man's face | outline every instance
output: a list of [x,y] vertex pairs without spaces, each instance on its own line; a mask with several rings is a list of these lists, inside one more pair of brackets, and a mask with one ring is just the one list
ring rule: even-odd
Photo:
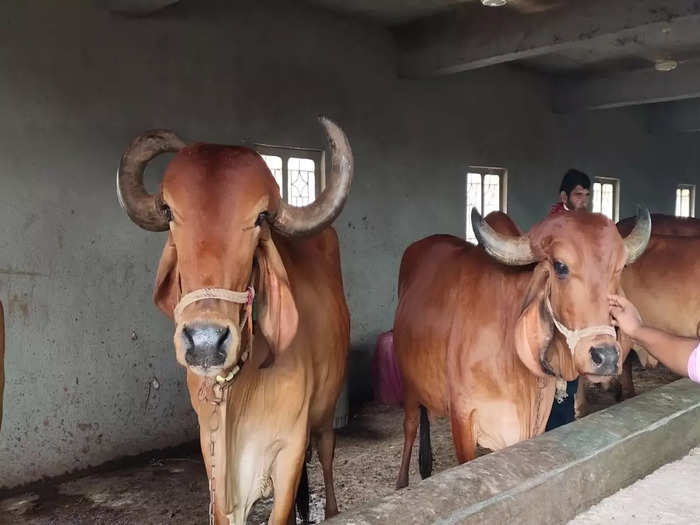
[[562,200],[571,211],[587,210],[590,199],[590,191],[582,187],[581,185],[576,185],[567,197],[566,192],[561,192]]

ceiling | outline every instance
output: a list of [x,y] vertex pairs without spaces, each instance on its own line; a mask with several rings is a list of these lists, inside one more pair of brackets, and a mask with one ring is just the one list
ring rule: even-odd
[[[398,75],[407,78],[440,77],[507,62],[551,77],[554,88],[553,106],[556,111],[566,112],[694,98],[700,99],[700,3],[696,0],[509,0],[505,7],[484,7],[480,0],[303,0],[309,5],[364,19],[386,26],[394,34],[398,49]],[[106,9],[125,14],[148,15],[181,0],[92,0]],[[677,68],[669,72],[658,72],[654,66],[657,61],[670,59],[677,63]]]

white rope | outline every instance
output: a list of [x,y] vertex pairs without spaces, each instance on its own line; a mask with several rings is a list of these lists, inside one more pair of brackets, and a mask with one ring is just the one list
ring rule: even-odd
[[182,297],[176,306],[173,313],[175,321],[179,323],[179,318],[186,307],[196,302],[207,299],[216,299],[239,304],[246,304],[251,301],[252,287],[243,292],[237,292],[226,289],[216,288],[202,288],[189,293]]
[[571,330],[569,329],[557,320],[553,312],[549,296],[546,296],[546,305],[549,313],[552,318],[554,324],[559,331],[565,338],[568,346],[573,356],[576,347],[580,340],[590,336],[601,335],[608,335],[616,339],[616,332],[613,326],[607,325],[592,326],[577,330]]

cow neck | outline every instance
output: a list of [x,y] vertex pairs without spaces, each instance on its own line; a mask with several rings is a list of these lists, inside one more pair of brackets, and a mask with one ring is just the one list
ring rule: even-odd
[[[245,292],[235,292],[227,289],[211,288],[198,289],[183,296],[178,303],[174,311],[174,317],[177,322],[184,309],[195,302],[206,299],[217,299],[245,305],[245,311],[239,327],[239,332],[242,336],[247,325],[246,349],[241,353],[240,360],[230,369],[226,375],[218,375],[214,378],[208,377],[203,380],[198,391],[199,401],[211,405],[211,411],[207,422],[209,434],[210,473],[208,482],[210,499],[208,512],[209,516],[209,525],[215,525],[216,466],[226,459],[223,456],[225,449],[226,408],[229,391],[242,366],[252,355],[254,338],[252,314],[255,292],[253,284],[256,272],[252,272],[250,284]],[[217,448],[217,441],[218,437],[221,443]],[[223,432],[219,432],[223,427]]]
[[[215,506],[217,467],[225,458],[219,458],[225,451],[225,442],[226,413],[221,410],[222,405],[226,408],[229,390],[235,376],[235,374],[228,379],[223,377],[223,381],[219,381],[220,375],[214,380],[207,377],[201,384],[199,394],[200,401],[206,402],[212,407],[207,423],[209,434],[209,453],[210,471],[208,482],[210,499],[208,511],[209,515],[209,525],[215,525]],[[216,447],[219,431],[224,428],[220,441],[224,446]]]
[[247,305],[246,318],[242,324],[241,329],[247,324],[248,328],[247,347],[241,356],[241,360],[229,372],[226,376],[218,375],[214,378],[207,377],[202,381],[198,394],[199,400],[211,406],[211,411],[207,422],[209,434],[210,473],[208,482],[210,495],[209,510],[209,525],[215,525],[215,513],[217,466],[225,461],[225,445],[227,413],[226,409],[229,392],[244,362],[252,356],[253,340],[252,305],[252,300]]

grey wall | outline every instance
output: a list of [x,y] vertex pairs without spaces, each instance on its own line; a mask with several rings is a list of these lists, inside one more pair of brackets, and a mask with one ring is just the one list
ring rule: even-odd
[[[152,127],[172,128],[188,139],[229,143],[249,141],[319,147],[323,140],[313,116],[327,113],[346,129],[356,156],[356,177],[348,205],[336,225],[341,239],[345,281],[352,316],[351,391],[358,400],[369,396],[368,368],[375,336],[392,325],[398,265],[404,248],[413,240],[437,231],[464,235],[464,173],[468,164],[504,166],[509,169],[509,210],[522,227],[529,227],[548,210],[563,171],[570,166],[622,179],[623,215],[632,213],[634,202],[645,201],[660,211],[672,211],[675,182],[699,182],[694,165],[673,161],[696,147],[647,135],[644,116],[634,111],[613,111],[561,117],[550,113],[547,82],[522,71],[498,68],[437,80],[411,81],[396,78],[393,42],[384,29],[283,3],[212,1],[186,2],[149,19],[125,19],[93,8],[87,1],[65,0],[61,2],[5,2],[0,27],[0,295],[6,303],[7,331],[5,419],[0,437],[0,487],[11,486],[122,456],[178,443],[196,437],[195,422],[184,385],[184,371],[176,365],[171,345],[171,326],[151,302],[152,285],[164,236],[139,230],[118,208],[114,190],[114,175],[120,155],[132,137]],[[155,376],[161,385],[147,398],[148,384]],[[151,184],[157,182],[157,170],[151,170]]]

